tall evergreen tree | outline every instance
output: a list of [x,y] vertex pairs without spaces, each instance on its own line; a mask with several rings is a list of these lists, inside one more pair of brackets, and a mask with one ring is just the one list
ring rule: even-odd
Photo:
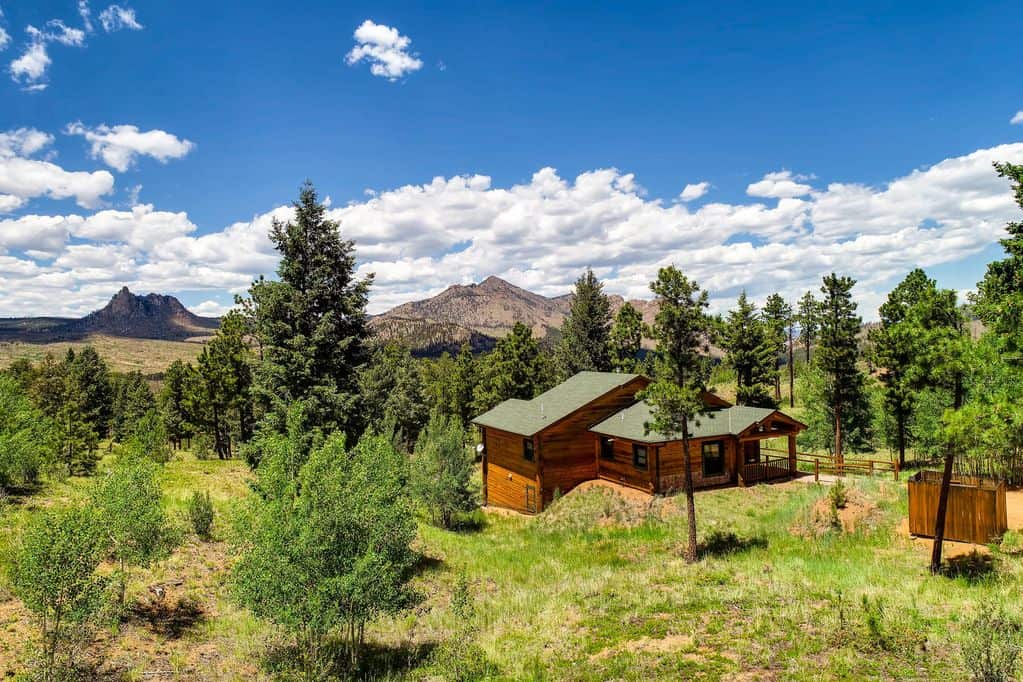
[[285,433],[289,404],[301,400],[305,405],[309,426],[324,434],[336,431],[345,432],[352,440],[360,432],[362,419],[358,406],[358,369],[369,359],[366,344],[368,336],[366,306],[371,277],[357,278],[354,242],[342,239],[338,222],[328,219],[326,206],[320,202],[313,186],[307,181],[294,205],[295,217],[286,223],[275,220],[269,236],[281,255],[277,281],[258,279],[249,290],[250,300],[243,302],[261,359],[255,377],[255,394],[265,414],[261,426],[277,433]]
[[773,293],[767,299],[764,306],[762,316],[765,325],[767,341],[771,344],[774,355],[774,363],[775,367],[773,379],[776,404],[781,402],[781,387],[780,370],[781,358],[785,350],[786,336],[792,313],[792,309],[779,294]]
[[729,312],[722,331],[721,340],[726,352],[725,362],[736,372],[736,402],[741,405],[766,406],[775,406],[768,389],[774,378],[776,357],[773,343],[768,339],[765,325],[758,316],[755,305],[750,302],[744,290],[739,297],[735,308]]
[[80,395],[84,418],[101,438],[109,432],[109,424],[112,412],[113,396],[108,366],[92,345],[84,347],[76,353],[69,349],[65,363],[76,393]]
[[915,390],[912,379],[914,375],[913,364],[916,360],[919,338],[918,331],[907,317],[912,307],[919,304],[927,292],[937,292],[936,282],[928,278],[922,269],[914,270],[890,292],[885,303],[879,307],[880,326],[871,330],[869,337],[873,346],[872,358],[880,369],[879,376],[885,390],[885,404],[895,423],[895,444],[899,454],[900,465],[904,466],[906,461],[906,450],[909,439],[909,425],[912,415]]
[[603,285],[592,270],[588,269],[576,282],[571,308],[562,326],[560,340],[556,350],[556,361],[560,378],[566,379],[581,371],[608,371],[612,368],[608,350],[608,340],[612,322],[609,299],[603,292]]
[[799,339],[805,350],[805,360],[808,364],[811,359],[811,348],[816,338],[819,327],[819,303],[811,291],[807,291],[799,301],[796,318],[799,326]]
[[845,416],[842,411],[848,404],[859,401],[865,388],[865,379],[857,367],[858,351],[857,337],[861,326],[861,319],[856,313],[857,304],[852,301],[851,292],[856,280],[832,274],[824,277],[821,290],[823,297],[820,309],[820,336],[817,362],[826,379],[826,393],[834,419],[834,454],[836,463],[841,466],[843,462],[843,438],[842,427]]
[[423,387],[431,412],[435,415],[454,417],[462,429],[466,428],[474,413],[473,396],[478,380],[478,364],[468,343],[464,343],[457,356],[453,358],[445,352],[436,361],[424,360],[421,369]]
[[187,390],[189,378],[195,371],[191,365],[179,360],[175,360],[165,373],[158,400],[161,417],[169,439],[175,448],[180,448],[184,439],[191,438],[193,427],[192,421],[186,408]]
[[482,359],[480,378],[474,394],[474,402],[477,413],[487,411],[502,401],[512,398],[528,400],[540,393],[545,384],[543,375],[544,364],[537,341],[533,338],[531,329],[518,321],[509,334],[497,342],[493,351]]
[[[990,263],[973,299],[978,316],[1001,337],[1006,353],[1019,354],[1023,349],[1023,221],[1010,221],[1005,227],[1008,237],[999,242],[1007,255],[1005,259]],[[1008,178],[1018,207],[1023,208],[1023,166],[1009,163],[995,163],[995,169],[999,176]]]
[[608,345],[611,365],[617,371],[629,373],[637,372],[641,364],[640,355],[643,337],[649,335],[641,315],[631,303],[625,302],[617,312],[609,334]]
[[199,430],[212,438],[214,451],[220,459],[230,459],[233,455],[233,437],[236,433],[241,442],[248,442],[252,434],[252,376],[249,350],[245,338],[246,326],[240,314],[233,311],[224,317],[216,334],[204,347],[197,361],[197,369],[188,388],[184,405]]
[[123,442],[129,438],[136,426],[143,416],[156,407],[155,398],[148,384],[142,374],[138,370],[114,377],[114,397],[111,422],[111,430],[113,439],[119,442]]
[[360,372],[360,385],[364,408],[368,416],[368,427],[378,433],[393,436],[395,445],[402,452],[410,452],[429,417],[420,370],[408,348],[394,343],[376,349],[371,360]]
[[667,434],[680,434],[682,440],[684,483],[687,505],[688,539],[685,559],[693,563],[697,558],[696,514],[690,451],[690,426],[704,408],[702,397],[710,372],[707,338],[710,330],[707,314],[708,294],[676,268],[671,266],[659,269],[658,279],[651,283],[651,291],[655,294],[659,307],[652,333],[657,343],[656,379],[643,393],[643,398],[651,404],[651,422],[646,425],[647,430]]

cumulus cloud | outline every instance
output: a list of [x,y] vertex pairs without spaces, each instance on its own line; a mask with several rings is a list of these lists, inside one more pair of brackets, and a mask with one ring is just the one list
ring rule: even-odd
[[23,206],[31,199],[44,196],[54,199],[74,198],[79,205],[85,208],[96,208],[100,203],[101,197],[113,191],[114,177],[107,171],[67,171],[53,162],[30,158],[53,143],[53,136],[32,128],[20,128],[0,133],[0,213],[10,212]]
[[1010,121],[1010,124],[1023,124],[1023,110],[1019,110],[1021,111],[1017,111]]
[[[715,310],[727,308],[743,288],[757,301],[777,290],[792,301],[807,289],[818,289],[821,276],[834,270],[857,278],[856,297],[869,319],[893,281],[911,269],[958,261],[982,250],[1004,235],[1004,223],[1019,216],[1006,182],[991,171],[993,160],[1023,162],[1023,142],[979,150],[913,171],[880,186],[836,182],[803,196],[778,198],[774,202],[708,203],[694,209],[683,203],[648,198],[636,178],[612,167],[563,178],[554,168],[542,168],[522,183],[497,187],[487,175],[456,176],[385,190],[327,212],[341,223],[343,236],[356,240],[361,274],[376,273],[371,299],[372,312],[494,274],[548,296],[568,292],[579,272],[590,265],[605,281],[608,292],[649,299],[648,285],[659,267],[675,263],[710,292]],[[125,211],[104,210],[83,216],[33,216],[0,222],[0,255],[14,260],[0,261],[0,315],[15,315],[31,304],[33,313],[80,314],[101,305],[122,283],[143,291],[207,292],[207,314],[216,314],[215,302],[246,289],[255,275],[273,273],[278,257],[267,236],[272,219],[289,220],[293,209],[284,206],[203,235],[184,213],[165,212],[147,204]]]
[[747,186],[747,194],[754,197],[773,198],[792,198],[804,196],[810,193],[814,189],[809,185],[798,182],[811,179],[807,176],[795,175],[786,170],[768,173],[759,181]]
[[48,87],[44,80],[47,70],[52,62],[48,54],[45,42],[41,41],[33,41],[28,44],[21,56],[11,62],[9,68],[10,75],[15,82],[21,84],[26,91],[40,91]]
[[125,172],[133,165],[139,155],[149,156],[163,163],[186,156],[196,145],[192,142],[161,130],[140,131],[138,127],[133,125],[120,125],[114,126],[100,125],[94,128],[85,127],[80,121],[68,125],[65,129],[65,134],[83,136],[91,145],[90,152],[93,158],[101,159],[109,166],[121,172]]
[[423,63],[416,55],[407,52],[412,40],[400,34],[397,29],[367,19],[354,31],[355,46],[346,56],[346,61],[350,66],[366,60],[370,65],[370,70],[373,75],[383,77],[393,82],[408,73],[415,72],[422,68]]
[[692,201],[702,197],[709,191],[710,186],[709,182],[705,181],[693,184],[687,184],[679,195],[679,199],[684,202]]
[[105,31],[108,33],[124,29],[133,30],[140,30],[144,27],[138,22],[134,9],[127,8],[114,4],[108,7],[100,13],[99,17],[100,23]]

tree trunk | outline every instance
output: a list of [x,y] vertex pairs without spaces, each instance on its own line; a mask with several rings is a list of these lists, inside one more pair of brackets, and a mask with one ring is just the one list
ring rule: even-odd
[[811,353],[811,342],[809,338],[807,338],[805,348],[805,360],[808,365],[810,363]]
[[794,341],[791,326],[789,332],[788,355],[790,398],[790,408],[794,408]]
[[684,474],[684,486],[686,498],[687,511],[688,539],[685,558],[688,563],[694,563],[697,559],[697,536],[694,486],[691,467],[691,459],[689,447],[688,420],[683,417],[682,424],[682,439]]
[[841,419],[842,407],[841,403],[836,403],[834,411],[835,419],[835,431],[834,440],[835,464],[840,475],[844,472],[844,457],[842,447],[842,440]]
[[[943,545],[947,511],[947,504],[950,491],[954,462],[954,448],[950,443],[946,452],[941,487],[935,521],[935,527],[930,568],[931,572],[937,574],[941,569]],[[963,398],[962,377],[957,374],[954,380],[954,410],[958,411],[962,407]]]
[[900,410],[897,414],[898,430],[898,444],[900,469],[905,469],[906,459],[905,455],[906,451],[906,416],[904,412]]
[[774,377],[775,398],[776,402],[780,404],[781,400],[781,392],[780,365],[780,361],[776,358],[775,362],[776,366]]

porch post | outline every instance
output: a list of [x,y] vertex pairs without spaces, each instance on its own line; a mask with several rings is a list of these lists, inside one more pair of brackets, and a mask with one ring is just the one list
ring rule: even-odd
[[793,434],[788,434],[788,447],[789,469],[792,475],[794,476],[797,470],[797,464],[796,457],[797,459],[796,446],[796,436]]

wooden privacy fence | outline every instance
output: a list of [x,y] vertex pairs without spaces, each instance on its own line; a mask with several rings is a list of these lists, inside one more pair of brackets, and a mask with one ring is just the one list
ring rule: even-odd
[[[821,473],[843,475],[847,473],[872,475],[880,473],[891,473],[895,480],[899,480],[900,472],[898,460],[893,461],[850,458],[844,458],[842,465],[835,462],[834,458],[830,455],[804,453],[796,452],[796,462],[811,466],[817,481]],[[761,450],[788,454],[784,450],[761,446]]]
[[[952,485],[949,492],[944,536],[946,540],[985,544],[1001,536],[1007,529],[1006,498],[1006,486],[1004,482],[988,478],[975,476],[953,476]],[[908,480],[910,533],[914,535],[933,537],[942,477],[942,471],[920,471]]]

